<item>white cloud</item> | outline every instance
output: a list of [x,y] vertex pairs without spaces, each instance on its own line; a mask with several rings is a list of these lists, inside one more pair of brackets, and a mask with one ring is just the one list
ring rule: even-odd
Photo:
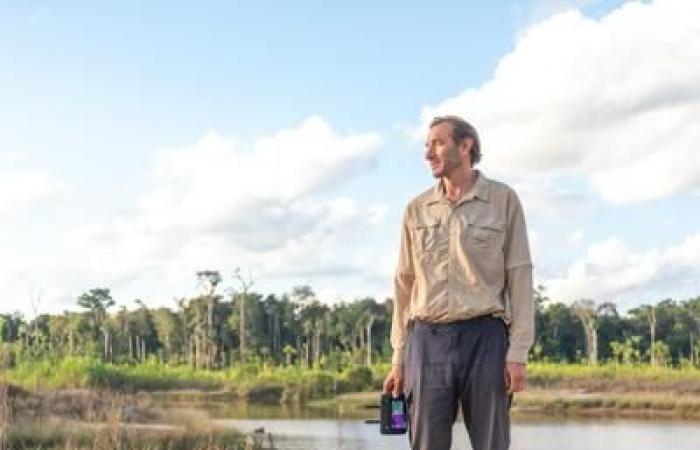
[[553,299],[570,302],[582,298],[592,298],[602,301],[622,299],[629,299],[635,295],[648,295],[652,293],[674,296],[685,294],[684,285],[691,292],[698,288],[697,281],[700,277],[700,232],[687,236],[682,242],[665,249],[652,249],[637,252],[631,249],[618,237],[613,237],[589,247],[585,256],[572,263],[563,277],[545,280],[544,283]]
[[531,25],[532,23],[539,22],[549,17],[554,14],[560,13],[574,9],[577,10],[587,6],[595,4],[600,2],[600,0],[533,0],[529,5],[526,3],[523,13],[525,22]]
[[543,218],[549,220],[564,217],[568,218],[581,216],[591,208],[590,198],[577,191],[574,187],[565,187],[570,180],[560,177],[547,177],[541,176],[515,182],[513,186],[521,200],[527,217]]
[[[364,203],[352,198],[331,196],[333,188],[371,168],[381,141],[376,133],[338,133],[319,117],[312,117],[299,126],[256,141],[251,148],[242,148],[238,142],[212,130],[192,145],[159,152],[155,159],[152,187],[138,199],[132,212],[105,223],[88,224],[77,229],[68,239],[73,255],[61,262],[60,274],[70,272],[69,279],[79,280],[82,290],[91,287],[90,283],[110,286],[118,292],[133,292],[135,286],[173,295],[185,295],[181,288],[199,269],[216,269],[229,272],[236,267],[250,267],[256,279],[317,280],[365,276],[376,268],[361,265],[357,255],[377,253],[365,238],[382,223],[387,205]],[[149,292],[135,294],[148,296]]]
[[575,230],[569,235],[568,243],[569,242],[570,247],[578,247],[582,241],[584,236],[584,232],[583,229],[579,228]]
[[587,18],[577,11],[561,13],[530,27],[520,38],[512,51],[501,59],[492,78],[477,89],[469,89],[454,97],[422,110],[419,134],[423,135],[426,125],[434,115],[448,113],[460,114],[472,121],[482,134],[484,151],[484,166],[499,175],[514,178],[545,173],[569,174],[577,177],[584,176],[603,199],[613,203],[643,202],[698,188],[700,184],[700,160],[695,153],[700,141],[700,129],[696,125],[700,111],[700,28],[696,23],[700,13],[700,2],[692,0],[659,0],[652,3],[631,2],[599,19]]
[[54,198],[62,192],[64,188],[49,175],[46,171],[38,169],[16,168],[0,168],[0,215],[14,212],[31,207]]

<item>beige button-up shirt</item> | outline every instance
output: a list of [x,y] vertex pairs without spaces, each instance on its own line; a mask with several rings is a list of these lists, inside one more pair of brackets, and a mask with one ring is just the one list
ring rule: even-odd
[[526,362],[528,352],[534,338],[534,317],[532,267],[525,221],[522,207],[514,190],[505,184],[488,179],[478,171],[477,178],[471,191],[455,204],[447,200],[441,183],[418,196],[409,203],[404,214],[399,259],[395,279],[395,299],[391,335],[391,343],[394,350],[392,364],[403,364],[406,331],[409,321],[416,319],[436,323],[449,322],[489,314],[502,318],[509,327],[509,347],[506,359],[512,362]]

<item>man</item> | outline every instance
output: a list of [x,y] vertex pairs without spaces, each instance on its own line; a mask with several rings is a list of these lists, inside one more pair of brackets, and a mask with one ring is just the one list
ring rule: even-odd
[[395,300],[390,341],[394,350],[391,370],[384,382],[384,392],[396,395],[404,391],[408,407],[410,444],[413,450],[448,450],[451,445],[453,424],[456,419],[458,404],[462,407],[464,421],[474,450],[507,450],[510,443],[509,411],[512,394],[525,388],[527,355],[534,336],[532,266],[523,211],[516,193],[505,184],[490,180],[473,167],[481,158],[480,142],[476,131],[467,121],[455,116],[436,117],[431,123],[427,139],[425,157],[438,184],[409,202],[404,215],[399,259],[395,280]]

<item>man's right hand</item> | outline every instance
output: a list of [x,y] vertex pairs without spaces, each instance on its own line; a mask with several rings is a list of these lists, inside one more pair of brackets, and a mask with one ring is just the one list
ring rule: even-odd
[[403,391],[404,378],[403,373],[403,366],[398,365],[394,365],[385,379],[383,387],[383,391],[385,394],[390,393],[395,397],[398,397]]

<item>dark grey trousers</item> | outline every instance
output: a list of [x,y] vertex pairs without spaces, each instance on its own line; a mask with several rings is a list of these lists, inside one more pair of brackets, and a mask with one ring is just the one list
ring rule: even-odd
[[452,428],[457,416],[458,405],[461,404],[464,420],[473,450],[508,450],[510,442],[510,430],[509,411],[511,398],[505,390],[505,358],[508,340],[506,327],[501,320],[490,316],[443,324],[432,324],[421,322],[414,322],[409,325],[404,366],[405,391],[409,417],[409,437],[412,450],[449,450],[452,442]]

